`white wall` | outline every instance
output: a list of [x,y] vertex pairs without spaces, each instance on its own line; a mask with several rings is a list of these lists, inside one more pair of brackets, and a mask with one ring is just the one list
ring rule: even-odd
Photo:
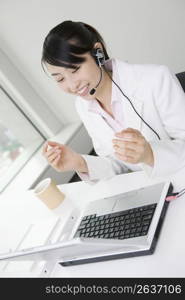
[[185,0],[95,0],[91,1],[87,0],[70,0],[66,1],[60,0],[33,0],[29,1],[23,0],[0,0],[0,46],[6,53],[17,67],[30,82],[37,92],[64,123],[79,120],[75,110],[73,97],[65,95],[50,81],[43,72],[40,65],[41,52],[43,40],[50,29],[62,21],[69,19],[77,21],[83,21],[93,25],[100,31],[107,43],[110,55],[132,63],[149,63],[166,64],[174,72],[178,72],[185,69],[185,41],[184,37],[185,19]]

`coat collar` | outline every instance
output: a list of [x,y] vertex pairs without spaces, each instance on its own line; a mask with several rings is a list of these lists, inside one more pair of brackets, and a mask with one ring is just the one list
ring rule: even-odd
[[[127,128],[131,128],[136,129],[140,131],[142,130],[142,121],[138,115],[136,113],[128,100],[123,96],[123,107],[125,123],[127,127]],[[100,128],[97,130],[101,131],[102,130],[107,134],[115,135],[114,134],[114,130],[106,123],[101,115],[93,113],[94,112],[88,112],[95,121],[95,123],[93,121],[92,124],[97,124],[96,125],[96,128]],[[131,97],[132,105],[133,103],[134,107],[140,116],[142,117],[143,111],[143,103],[135,97]]]

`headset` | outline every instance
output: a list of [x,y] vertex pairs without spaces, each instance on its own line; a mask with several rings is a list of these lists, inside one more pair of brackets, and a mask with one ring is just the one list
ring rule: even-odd
[[93,48],[91,51],[91,55],[94,57],[97,64],[100,68],[105,64],[105,56],[103,50],[100,48]]
[[[99,66],[100,70],[100,78],[97,84],[94,88],[89,91],[90,95],[92,95],[94,94],[102,79],[102,67],[104,66],[105,62],[105,56],[103,50],[100,48],[94,48],[91,50],[91,54],[95,60],[96,64]],[[134,106],[132,102],[127,95],[126,96],[120,87],[112,78],[106,69],[104,68],[105,71],[108,75],[111,80],[117,87],[123,96],[128,100],[132,107],[135,112],[138,116],[145,124],[146,125],[150,128],[157,137],[160,141],[161,139],[157,132],[145,121],[137,111]]]
[[101,48],[94,48],[91,50],[91,54],[95,60],[96,64],[99,66],[100,70],[100,78],[96,86],[89,91],[90,95],[93,95],[94,94],[102,79],[102,73],[103,75],[102,68],[103,64],[104,66],[105,61],[105,57],[103,52]]

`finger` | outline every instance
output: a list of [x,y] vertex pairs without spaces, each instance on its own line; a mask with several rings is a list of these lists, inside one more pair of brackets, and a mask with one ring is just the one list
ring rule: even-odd
[[62,146],[62,144],[52,141],[47,141],[48,145],[53,146],[51,147],[56,146]]
[[124,150],[116,146],[114,149],[115,149],[115,153],[125,156],[129,156],[134,157],[137,155],[136,151],[131,149],[124,149]]
[[132,128],[127,128],[123,130],[122,131],[122,132],[127,133],[136,133],[140,135],[142,135],[140,131],[136,129]]
[[120,136],[115,136],[118,138],[112,140],[114,141],[119,140],[119,141],[126,142],[128,141],[129,142],[139,143],[143,141],[144,139],[144,137],[143,136],[136,133],[129,133],[129,135],[127,134],[123,134]]
[[50,163],[49,161],[50,166],[55,167],[56,167],[56,160],[57,162],[57,166],[61,158],[58,154]]
[[118,139],[114,139],[113,142],[113,146],[117,146],[123,149],[127,148],[134,149],[136,149],[134,148],[138,145],[137,144],[136,142],[125,141]]
[[134,132],[140,134],[142,133],[138,130],[134,128],[129,128],[131,127],[127,128],[126,127],[125,132],[132,132],[130,133]]
[[113,147],[119,147],[121,149],[126,151],[127,149],[130,150],[128,149],[134,150],[134,151],[139,153],[140,152],[142,151],[142,144],[134,142],[123,141],[121,142],[117,141],[119,142],[115,142],[113,145]]
[[55,146],[57,147],[52,147],[51,149],[46,152],[45,152],[44,156],[47,158],[51,155],[56,152],[58,152],[58,153],[62,151],[61,147],[60,149],[59,146]]
[[60,155],[57,155],[55,159],[53,160],[52,165],[56,168],[57,168],[59,160],[60,160]]
[[42,150],[42,154],[45,155],[46,152],[49,152],[49,150],[52,150],[50,149],[52,145],[52,148],[55,147],[53,148],[61,146],[60,144],[53,142],[48,141],[46,142],[45,143]]
[[122,139],[124,141],[128,141],[126,140],[133,142],[137,142],[139,137],[141,137],[137,135],[139,134],[133,133],[123,133],[119,134],[114,135],[118,138]]
[[120,139],[113,139],[112,142],[113,142],[113,146],[115,145],[120,147],[120,148],[124,149],[126,148],[135,149],[142,144],[140,140],[141,139],[136,139],[133,141],[134,140],[128,141],[127,141]]
[[132,157],[127,156],[117,153],[115,153],[115,156],[119,159],[123,161],[128,162],[128,160],[132,160]]
[[129,129],[124,130],[115,134],[116,137],[120,137],[125,139],[132,140],[138,137],[141,137],[142,135],[138,130],[129,128]]
[[115,156],[119,159],[125,162],[134,164],[138,163],[136,159],[136,158],[128,156],[120,155],[122,154],[115,153]]
[[42,154],[44,155],[47,151],[48,146],[47,142],[45,142],[42,149]]
[[56,151],[51,154],[47,157],[48,162],[51,163],[52,163],[52,162],[56,157],[57,156],[59,155],[60,157],[61,151],[59,150],[57,151]]

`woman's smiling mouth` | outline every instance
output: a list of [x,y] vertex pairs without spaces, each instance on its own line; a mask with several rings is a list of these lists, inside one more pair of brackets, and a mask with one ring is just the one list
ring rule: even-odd
[[85,96],[88,92],[89,90],[88,85],[89,87],[89,84],[85,86],[79,90],[78,90],[77,94],[81,96]]

